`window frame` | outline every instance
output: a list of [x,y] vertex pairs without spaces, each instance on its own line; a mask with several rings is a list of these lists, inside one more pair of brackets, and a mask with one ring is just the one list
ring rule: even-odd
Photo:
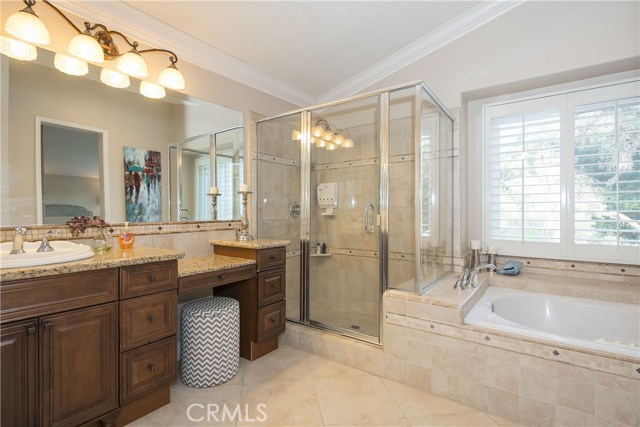
[[[575,107],[591,103],[604,102],[638,95],[639,78],[635,77],[605,82],[594,85],[576,86],[569,89],[543,92],[528,96],[512,97],[498,101],[482,103],[480,109],[481,163],[480,167],[481,185],[481,232],[485,245],[496,245],[499,251],[508,255],[591,261],[603,261],[617,263],[638,263],[640,259],[640,247],[634,246],[575,244],[575,219],[574,198],[575,170],[574,139]],[[511,110],[508,115],[526,114],[541,110],[533,106],[542,106],[558,105],[560,114],[560,243],[525,242],[491,239],[491,211],[491,182],[490,123],[491,117],[500,117],[496,112]],[[494,110],[493,116],[489,110]]]

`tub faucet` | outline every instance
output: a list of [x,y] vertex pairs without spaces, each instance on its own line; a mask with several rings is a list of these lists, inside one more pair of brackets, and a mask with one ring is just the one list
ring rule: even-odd
[[494,272],[497,271],[497,267],[493,264],[485,263],[477,266],[472,270],[471,271],[468,277],[468,280],[466,284],[470,284],[472,288],[476,288],[478,286],[477,281],[477,274],[480,270],[485,269],[487,269]]
[[23,248],[24,238],[27,232],[27,228],[23,227],[16,227],[13,242],[13,246],[10,254],[24,254],[25,252]]

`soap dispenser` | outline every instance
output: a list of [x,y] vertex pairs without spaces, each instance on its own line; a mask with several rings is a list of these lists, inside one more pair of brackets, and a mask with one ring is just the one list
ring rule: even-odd
[[118,236],[120,248],[123,249],[128,249],[132,248],[134,241],[134,233],[129,230],[129,223],[125,221],[125,226],[121,233]]

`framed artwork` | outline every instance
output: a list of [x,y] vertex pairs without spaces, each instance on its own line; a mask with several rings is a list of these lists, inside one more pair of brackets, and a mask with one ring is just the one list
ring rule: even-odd
[[127,147],[123,147],[124,167],[124,186],[126,221],[131,222],[157,222],[162,220],[161,175],[161,152]]

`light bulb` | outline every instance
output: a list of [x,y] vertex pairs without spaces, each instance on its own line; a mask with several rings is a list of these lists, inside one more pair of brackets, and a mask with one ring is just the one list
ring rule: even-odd
[[97,40],[89,34],[85,33],[77,35],[70,40],[67,51],[77,57],[87,61],[100,63],[104,61],[104,54],[102,48]]
[[296,130],[295,129],[292,133],[292,140],[295,141],[299,141],[302,139],[302,135],[300,131]]
[[106,85],[116,88],[126,88],[130,85],[130,81],[129,77],[125,74],[105,68],[103,68],[100,74],[100,80]]
[[180,90],[185,88],[185,81],[184,77],[180,71],[176,67],[174,63],[166,68],[160,73],[159,78],[159,83],[163,86],[167,88],[176,90]]
[[165,97],[166,93],[164,87],[147,81],[142,81],[140,85],[140,93],[145,96],[149,98],[155,99],[159,99]]
[[75,76],[82,76],[88,74],[88,64],[84,61],[65,55],[56,52],[54,59],[54,64],[55,68],[64,73]]
[[5,24],[5,30],[10,34],[24,41],[37,44],[46,45],[50,44],[50,38],[49,33],[45,25],[35,13],[29,5],[23,9],[9,16]]
[[338,147],[335,144],[331,143],[327,143],[326,148],[328,151],[332,151],[336,149]]
[[351,148],[355,145],[354,144],[351,138],[346,138],[343,145],[344,148]]
[[146,78],[148,75],[148,71],[147,64],[135,48],[132,49],[132,50],[124,54],[118,61],[117,67],[120,71],[133,77],[140,78]]
[[15,59],[25,61],[31,61],[37,59],[37,50],[35,46],[16,40],[2,36],[0,36],[0,53]]
[[311,132],[312,136],[316,137],[320,137],[322,136],[324,132],[324,128],[321,126],[317,125],[313,127],[312,126]]
[[344,136],[339,134],[336,134],[333,142],[338,146],[343,144],[345,140]]
[[322,136],[322,139],[326,141],[332,141],[334,137],[334,133],[330,130],[326,130]]

